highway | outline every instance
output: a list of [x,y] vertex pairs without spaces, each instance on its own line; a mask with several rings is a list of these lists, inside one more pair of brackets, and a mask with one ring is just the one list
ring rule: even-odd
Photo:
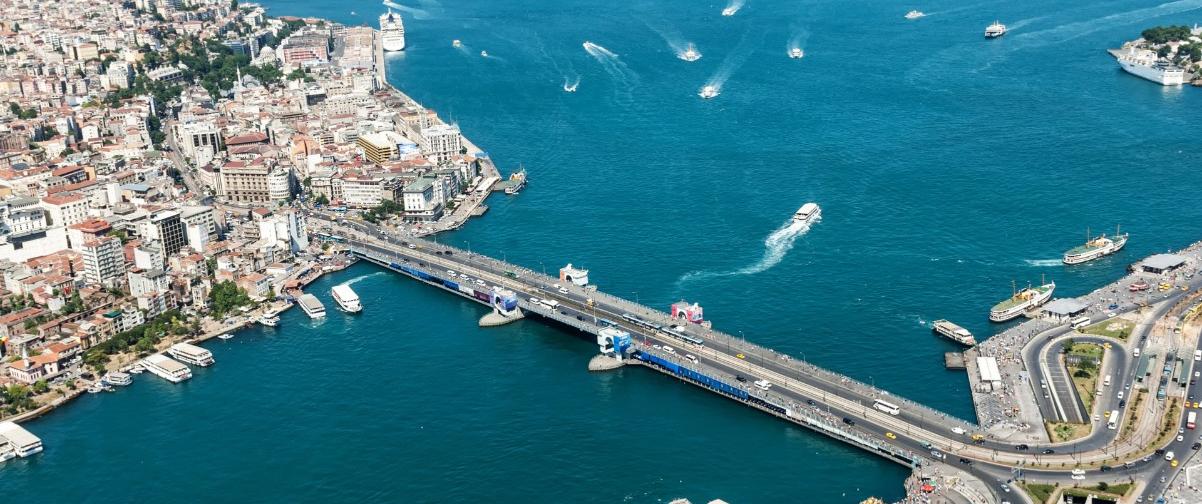
[[[1098,473],[1097,464],[1113,463],[1113,457],[1140,449],[1133,445],[1110,447],[1118,430],[1095,429],[1089,438],[1064,446],[1019,446],[987,439],[975,444],[967,435],[977,432],[974,425],[778,353],[696,325],[681,323],[688,334],[706,341],[704,347],[686,347],[673,336],[628,322],[621,315],[634,314],[646,322],[665,325],[673,323],[669,315],[622,299],[570,285],[553,287],[557,280],[517,266],[428,241],[384,235],[376,229],[356,222],[339,222],[329,217],[313,214],[349,237],[348,245],[362,251],[420,267],[429,273],[446,275],[447,270],[515,291],[521,298],[520,306],[528,312],[547,311],[528,298],[551,299],[559,301],[558,315],[585,321],[603,318],[616,323],[639,341],[641,351],[654,352],[656,346],[669,345],[696,355],[704,366],[733,377],[743,376],[746,383],[762,378],[774,383],[770,394],[796,405],[805,405],[855,423],[854,428],[879,437],[892,432],[887,444],[931,460],[927,445],[950,455],[943,462],[960,465],[990,483],[1000,500],[1016,500],[1012,494],[997,490],[1015,474],[1013,468],[1024,468],[1025,478],[1069,482],[1068,470],[1079,464],[1088,468],[1092,464],[1090,480],[1101,478],[1113,481],[1131,476],[1143,479],[1167,465],[1152,458]],[[901,414],[894,416],[871,408],[876,397],[901,405]],[[1125,357],[1111,360],[1107,366],[1126,370],[1132,366]],[[1048,464],[1065,468],[1059,471],[1033,469],[1032,464]],[[1117,400],[1108,395],[1104,401]]]

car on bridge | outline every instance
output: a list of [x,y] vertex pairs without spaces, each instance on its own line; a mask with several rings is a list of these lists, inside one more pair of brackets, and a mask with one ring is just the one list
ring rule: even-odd
[[892,440],[894,440],[896,439],[896,435],[891,432],[886,432],[885,435],[888,438]]

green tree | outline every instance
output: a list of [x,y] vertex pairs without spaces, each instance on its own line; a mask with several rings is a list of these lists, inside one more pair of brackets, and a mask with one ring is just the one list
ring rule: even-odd
[[49,385],[45,379],[42,379],[35,382],[32,387],[33,392],[38,395],[43,394],[49,391]]
[[329,201],[327,197],[323,194],[319,194],[315,200],[315,204],[322,206],[329,204]]
[[237,286],[234,282],[226,280],[218,283],[213,287],[209,297],[213,313],[218,318],[222,317],[227,313],[242,306],[252,305],[252,303],[244,289]]

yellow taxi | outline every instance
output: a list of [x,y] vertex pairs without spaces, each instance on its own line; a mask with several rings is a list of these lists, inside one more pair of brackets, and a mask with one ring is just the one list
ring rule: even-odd
[[1104,342],[1103,346],[1104,346],[1105,349],[1111,349],[1112,345],[1108,342]]
[[743,353],[739,353],[735,356],[740,359],[745,359],[745,355]]
[[892,439],[896,439],[896,435],[891,432],[886,432],[885,435],[887,438]]
[[1178,466],[1178,460],[1173,460],[1170,462],[1170,466],[1174,468]]

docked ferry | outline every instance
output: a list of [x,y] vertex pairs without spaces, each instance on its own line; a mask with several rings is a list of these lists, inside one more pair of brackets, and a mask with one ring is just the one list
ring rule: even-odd
[[315,319],[325,317],[326,313],[324,305],[320,302],[316,296],[306,293],[301,296],[298,300],[298,304],[301,308],[310,318]]
[[379,21],[380,26],[382,47],[385,52],[402,51],[405,47],[405,34],[403,21],[399,13],[395,13],[390,8],[388,12],[380,16]]
[[1087,239],[1085,243],[1069,250],[1063,255],[1063,262],[1066,264],[1078,264],[1097,259],[1117,252],[1124,247],[1128,239],[1128,234],[1116,234],[1113,238],[1102,235],[1096,237],[1090,238],[1087,230]]
[[948,338],[956,342],[970,347],[976,345],[975,339],[971,332],[964,328],[947,320],[940,320],[934,321],[933,332]]
[[192,374],[190,368],[170,358],[161,354],[154,354],[142,359],[141,363],[146,370],[173,383],[179,383],[191,378]]
[[132,384],[132,376],[126,373],[114,371],[107,374],[102,378],[102,382],[109,385],[122,386],[127,386]]
[[1016,318],[1028,310],[1042,305],[1051,299],[1055,286],[1054,281],[1035,287],[1028,287],[1015,293],[1009,298],[995,305],[990,312],[989,319],[994,322],[1004,322]]
[[172,357],[187,364],[195,365],[205,367],[213,365],[215,361],[211,352],[198,346],[186,343],[177,343],[168,348],[167,353]]
[[[510,185],[506,188],[504,192],[509,195],[516,195],[526,186],[527,176],[525,169],[523,168],[518,171],[510,175],[509,179]],[[574,92],[576,84],[571,87],[572,92]]]
[[793,223],[800,223],[811,224],[821,216],[821,208],[816,203],[808,202],[798,209],[798,211],[793,215],[792,220]]
[[0,455],[11,452],[12,454],[23,458],[34,455],[43,451],[43,445],[41,439],[14,422],[10,421],[4,421],[0,423]]
[[348,313],[357,313],[363,310],[360,299],[354,291],[347,285],[337,285],[331,289],[332,296],[342,310]]

